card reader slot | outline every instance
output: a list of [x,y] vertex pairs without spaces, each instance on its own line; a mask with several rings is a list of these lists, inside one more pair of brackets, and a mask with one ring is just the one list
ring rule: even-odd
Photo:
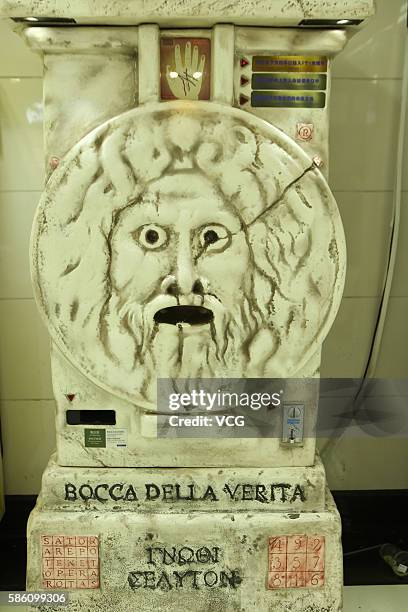
[[66,421],[68,425],[116,425],[116,412],[113,410],[66,410]]

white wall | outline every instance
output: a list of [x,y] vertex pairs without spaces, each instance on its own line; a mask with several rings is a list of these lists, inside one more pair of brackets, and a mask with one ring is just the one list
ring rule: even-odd
[[[337,319],[324,347],[322,376],[354,377],[363,375],[378,311],[388,253],[401,92],[404,46],[407,33],[407,0],[377,0],[377,14],[334,61],[331,119],[331,170],[330,183],[337,199],[345,228],[348,251],[348,272],[344,297]],[[338,441],[324,457],[330,485],[335,489],[384,488],[408,488],[408,438],[355,438]],[[408,173],[405,171],[401,227],[397,263],[382,344],[375,376],[393,379],[408,378]],[[408,398],[395,396],[394,385],[390,385],[392,396],[384,398],[384,409],[399,403],[408,408]],[[404,137],[408,152],[408,129]]]
[[[349,263],[345,295],[337,320],[324,348],[322,376],[357,377],[363,373],[378,310],[388,245],[394,171],[406,17],[406,0],[379,0],[377,15],[335,61],[332,102],[331,133],[331,185],[337,198],[346,230]],[[5,22],[0,22],[0,402],[6,494],[29,494],[39,492],[41,475],[55,442],[54,427],[54,406],[50,375],[48,338],[33,301],[29,277],[28,245],[31,222],[40,194],[43,179],[42,130],[40,110],[42,65],[40,59],[29,52]],[[372,439],[345,439],[330,449],[325,460],[332,488],[408,488],[408,440]],[[397,269],[376,376],[408,378],[408,174],[405,179],[401,235]]]

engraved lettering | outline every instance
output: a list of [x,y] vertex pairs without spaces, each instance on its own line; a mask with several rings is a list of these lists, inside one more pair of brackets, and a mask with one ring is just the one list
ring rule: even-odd
[[68,501],[75,501],[77,500],[76,487],[75,485],[70,483],[66,483],[65,486],[65,500]]
[[109,490],[109,496],[115,501],[119,501],[123,499],[123,497],[121,494],[120,496],[115,494],[115,490],[118,489],[118,491],[122,492],[123,490],[124,485],[122,484],[113,484]]
[[298,498],[303,502],[305,502],[306,498],[304,490],[302,486],[298,484],[297,484],[294,489],[293,495],[290,501],[293,502]]
[[129,485],[129,486],[124,497],[124,501],[135,501],[138,499],[135,491],[132,485]]
[[68,482],[64,486],[64,501],[82,503],[91,500],[104,504],[111,502],[131,503],[136,501],[161,503],[198,502],[204,504],[236,502],[278,504],[285,503],[292,504],[296,503],[301,504],[305,503],[307,499],[307,485],[298,483],[272,483],[268,484],[256,483],[224,483],[218,491],[215,486],[191,483],[187,484],[173,483],[160,484],[152,483],[144,483],[144,493],[140,496],[138,487],[130,483],[116,483],[112,484],[100,483],[93,487],[86,483],[80,485]]
[[223,491],[229,494],[230,498],[235,501],[236,497],[235,497],[237,492],[240,487],[239,483],[238,486],[237,484],[233,491],[231,490],[230,486],[226,483],[223,488]]
[[[149,566],[156,566],[154,570],[141,570],[128,573],[128,584],[133,591],[141,588],[158,589],[165,591],[169,591],[175,588],[192,588],[197,589],[218,587],[231,588],[237,588],[242,582],[239,570],[225,567],[219,568],[222,551],[219,547],[203,545],[197,548],[189,546],[176,547],[154,546],[146,547],[146,561]],[[169,572],[169,566],[180,566],[189,564],[189,568],[185,571],[174,570]],[[205,570],[195,570],[193,564],[213,566]],[[166,566],[166,569],[159,570],[160,565]]]
[[219,501],[214,491],[212,486],[208,485],[208,486],[205,493],[203,497],[203,501],[207,500],[208,499],[211,501]]
[[266,489],[265,485],[263,485],[257,484],[255,490],[255,497],[256,501],[258,501],[262,503],[266,503],[269,501],[268,500],[265,494],[266,493]]
[[103,503],[109,500],[108,499],[107,497],[101,497],[99,494],[99,489],[101,489],[108,490],[109,486],[108,484],[101,484],[95,487],[95,499]]
[[[92,487],[89,485],[83,484],[79,489],[79,495],[84,501],[88,501],[94,497]],[[90,493],[88,494],[85,493],[86,489]]]
[[156,485],[152,483],[148,483],[145,485],[146,489],[146,500],[155,500],[159,498],[160,496],[160,488]]

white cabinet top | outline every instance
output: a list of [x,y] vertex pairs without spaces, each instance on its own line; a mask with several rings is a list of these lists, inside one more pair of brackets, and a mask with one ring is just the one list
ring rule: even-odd
[[374,14],[375,9],[374,0],[272,0],[237,0],[233,3],[229,0],[216,0],[210,3],[206,0],[74,0],[68,3],[56,0],[0,0],[0,16],[16,18],[54,18],[74,19],[79,23],[135,24],[149,22],[154,22],[166,26],[183,26],[212,25],[219,22],[226,22],[244,25],[298,25],[303,20],[362,20]]

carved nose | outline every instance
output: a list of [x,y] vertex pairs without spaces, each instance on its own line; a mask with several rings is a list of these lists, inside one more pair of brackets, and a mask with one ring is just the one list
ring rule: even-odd
[[[175,276],[171,275],[165,278],[162,284],[162,289],[163,293],[177,297],[183,292]],[[193,283],[188,292],[195,294],[202,295],[204,292],[204,288],[202,283],[200,279],[196,279]]]
[[197,279],[194,283],[192,288],[192,292],[195,294],[203,295],[204,293],[204,288],[202,283],[201,280]]
[[165,292],[169,295],[176,296],[176,297],[179,296],[180,292],[180,289],[176,281],[169,283],[168,285]]
[[180,290],[176,279],[174,275],[169,275],[163,280],[161,288],[163,293],[169,295],[177,296],[180,294]]

